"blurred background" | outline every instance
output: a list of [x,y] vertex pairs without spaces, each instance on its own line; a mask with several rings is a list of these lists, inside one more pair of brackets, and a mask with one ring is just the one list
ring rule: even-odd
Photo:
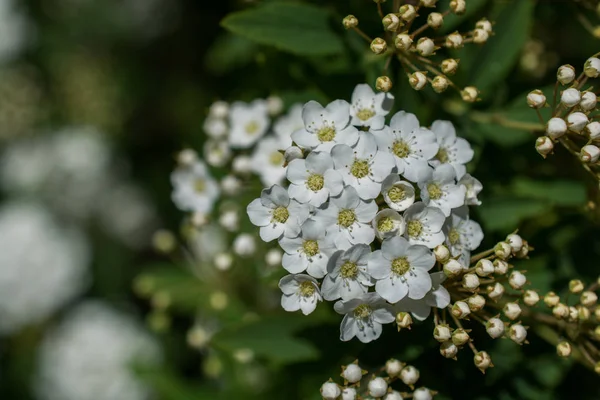
[[[420,368],[422,384],[439,391],[441,399],[571,399],[574,389],[583,400],[600,398],[597,376],[570,360],[556,359],[554,347],[543,340],[544,332],[533,332],[528,346],[520,347],[509,341],[490,342],[482,332],[472,334],[491,354],[496,367],[481,376],[467,356],[457,361],[443,359],[431,340],[429,323],[415,326],[412,332],[394,333],[391,326],[375,344],[338,341],[339,318],[324,306],[309,318],[280,311],[277,281],[284,274],[264,261],[268,248],[261,244],[254,254],[238,256],[230,271],[217,271],[204,256],[215,246],[228,250],[235,235],[214,225],[196,234],[187,246],[202,266],[187,268],[185,254],[161,255],[151,245],[157,228],[186,235],[185,215],[172,204],[169,178],[178,150],[188,146],[200,152],[207,137],[202,128],[211,103],[279,96],[286,107],[312,99],[326,102],[340,97],[348,100],[356,83],[373,83],[381,66],[368,55],[368,47],[338,23],[348,12],[358,16],[365,31],[380,32],[380,23],[372,1],[312,1],[329,12],[331,29],[345,43],[341,55],[300,57],[226,32],[219,23],[228,13],[254,6],[254,1],[138,0],[0,0],[0,398],[13,400],[260,399],[319,399],[318,388],[329,376],[338,377],[340,366],[359,358],[363,367],[376,368],[392,356]],[[455,93],[412,92],[396,65],[395,108],[416,113],[424,126],[436,119],[451,119],[477,151],[469,170],[484,184],[483,204],[474,215],[486,232],[483,250],[516,229],[536,250],[520,266],[540,292],[563,289],[572,277],[591,282],[598,278],[600,250],[598,187],[573,157],[561,149],[545,161],[534,150],[535,135],[494,124],[494,116],[535,123],[535,113],[525,107],[525,93],[553,84],[557,66],[568,63],[580,71],[585,60],[598,50],[599,41],[587,31],[580,15],[598,26],[600,22],[593,9],[598,2],[468,0],[469,13],[454,25],[468,29],[483,15],[496,22],[496,35],[485,47],[457,54],[465,66],[457,79],[464,84],[477,80],[482,99],[471,112]],[[261,192],[259,181],[247,185],[243,195],[221,205],[241,211],[240,229],[258,236],[243,213],[247,204]],[[229,170],[216,169],[213,174],[222,178]],[[514,7],[522,1],[529,7]]]

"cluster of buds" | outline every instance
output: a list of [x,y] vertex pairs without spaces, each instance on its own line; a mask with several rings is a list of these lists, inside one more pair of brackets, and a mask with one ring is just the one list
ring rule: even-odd
[[[435,11],[437,0],[421,0],[418,5],[404,4],[385,16],[380,2],[376,2],[382,22],[383,30],[381,35],[373,39],[360,29],[358,19],[352,15],[345,17],[342,23],[346,29],[353,29],[369,42],[373,53],[387,57],[386,72],[392,59],[396,58],[406,73],[410,86],[416,90],[422,90],[429,84],[435,92],[441,93],[451,87],[459,92],[465,102],[474,102],[478,100],[479,91],[473,86],[460,88],[449,77],[455,74],[459,66],[459,60],[454,58],[437,58],[437,52],[446,49],[458,49],[469,43],[483,45],[493,33],[491,22],[484,18],[476,23],[473,30],[463,33],[455,32],[445,35],[434,35],[444,25],[444,19],[448,14],[462,15],[466,9],[466,0],[451,0],[450,9],[444,12]],[[385,73],[376,80],[376,87],[382,91],[390,91],[393,82]],[[415,29],[415,22],[423,20],[423,24]],[[426,12],[427,18],[417,18]],[[428,31],[434,34],[425,36]]]
[[[320,393],[324,400],[347,400],[364,399],[398,400],[411,397],[416,400],[431,400],[436,392],[424,387],[414,389],[420,377],[419,369],[395,359],[389,359],[383,368],[376,369],[385,373],[382,377],[375,373],[370,375],[368,371],[361,368],[357,360],[343,367],[340,375],[343,379],[343,386],[330,379],[321,386]],[[392,388],[401,382],[412,391],[401,391]]]
[[[596,179],[600,179],[600,172],[598,163],[600,154],[600,121],[597,114],[593,114],[597,108],[597,96],[591,87],[585,87],[588,80],[596,78],[600,75],[600,59],[595,55],[587,60],[584,65],[583,71],[578,77],[574,67],[570,65],[562,65],[558,69],[552,104],[550,105],[546,96],[541,90],[534,90],[527,95],[527,104],[536,111],[541,122],[545,127],[545,135],[538,137],[536,141],[536,151],[545,158],[553,152],[555,145],[559,143],[580,160],[583,165]],[[540,112],[543,107],[552,107],[551,117],[546,121]]]

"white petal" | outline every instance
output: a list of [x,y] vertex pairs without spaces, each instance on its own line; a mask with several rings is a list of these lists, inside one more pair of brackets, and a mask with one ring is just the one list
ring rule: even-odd
[[327,105],[325,109],[329,116],[333,121],[334,126],[338,132],[348,126],[350,119],[350,106],[348,102],[344,100],[335,100]]
[[247,207],[247,213],[252,224],[259,226],[265,226],[270,224],[272,216],[271,209],[267,208],[262,205],[261,199],[254,199]]
[[283,294],[281,298],[281,305],[284,310],[289,312],[293,312],[299,310],[300,308],[300,300],[298,295],[296,294],[287,295]]
[[361,329],[356,329],[356,336],[360,341],[364,343],[368,343],[379,338],[382,332],[382,325],[376,322],[372,322],[371,326],[364,325],[364,329],[360,330]]
[[285,230],[285,224],[277,223],[273,224],[270,224],[266,226],[261,227],[259,232],[260,236],[263,241],[268,242],[280,238],[283,234]]
[[320,143],[318,139],[315,134],[309,132],[305,129],[300,129],[292,133],[291,137],[294,143],[303,148],[307,148],[311,149],[317,147]]
[[450,121],[438,120],[433,122],[431,129],[436,136],[437,142],[442,146],[448,145],[454,143],[456,137],[456,133],[453,125]]
[[391,303],[395,303],[406,297],[409,291],[408,285],[404,282],[394,277],[390,277],[377,281],[375,287],[376,292],[384,299]]
[[349,315],[345,315],[341,323],[340,330],[340,341],[348,341],[352,339],[356,334],[357,329],[356,322],[353,317]]
[[[373,242],[375,238],[375,232],[373,228],[369,224],[355,223],[352,230],[349,240],[351,244],[357,244],[361,243],[365,244],[369,244]],[[441,237],[444,237],[443,233]]]
[[416,116],[413,114],[402,111],[398,111],[392,118],[390,122],[390,127],[394,130],[398,130],[404,132],[411,132],[419,128],[420,126],[419,122]]
[[387,323],[391,323],[395,321],[395,316],[386,308],[380,308],[378,309],[373,311],[373,319],[377,322],[383,324]]
[[287,168],[286,172],[286,176],[289,181],[295,184],[299,185],[304,184],[310,174],[307,170],[306,160],[300,159],[295,159],[290,162]]
[[354,153],[353,149],[349,146],[344,144],[336,144],[331,150],[331,155],[336,169],[343,169],[353,164],[354,158]]
[[384,257],[390,261],[395,259],[395,258],[407,256],[408,254],[408,250],[411,248],[408,242],[405,238],[398,236],[383,240],[381,247]]
[[416,300],[421,299],[428,293],[432,286],[431,279],[429,275],[425,270],[421,269],[414,269],[406,277],[408,285],[408,296],[412,299]]
[[332,196],[338,196],[342,191],[344,186],[342,177],[338,171],[331,169],[324,173],[324,187],[327,188]]
[[307,259],[304,255],[299,253],[293,254],[284,253],[282,259],[282,266],[289,272],[293,274],[297,274],[305,271],[309,264]]
[[300,297],[300,308],[303,314],[307,315],[313,312],[316,308],[318,302],[316,296],[311,296],[313,297]]
[[339,299],[341,297],[340,290],[342,286],[342,279],[332,279],[328,276],[323,279],[322,283],[321,292],[325,300],[332,301]]
[[317,174],[322,175],[329,169],[333,168],[333,162],[331,157],[328,153],[324,152],[311,152],[306,159],[306,168],[312,172]]
[[286,275],[280,279],[279,284],[278,284],[283,293],[289,295],[296,293],[298,289],[298,283],[296,279],[295,275]]
[[368,262],[368,271],[371,276],[376,279],[386,279],[390,276],[391,270],[391,262],[383,256],[382,250],[377,250],[371,254],[370,258]]

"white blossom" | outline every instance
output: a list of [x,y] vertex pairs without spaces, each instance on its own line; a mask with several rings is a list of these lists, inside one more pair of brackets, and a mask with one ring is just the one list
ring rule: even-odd
[[423,321],[427,319],[431,312],[431,308],[436,308],[445,309],[450,303],[450,295],[446,288],[442,284],[446,277],[443,272],[434,272],[429,274],[432,286],[430,291],[421,299],[417,300],[413,300],[407,296],[394,305],[394,312],[406,311],[410,312],[413,318],[419,321]]
[[406,224],[403,217],[396,211],[391,209],[383,209],[378,212],[376,216],[373,220],[372,225],[377,237],[381,240],[396,236],[400,236],[405,232]]
[[326,152],[311,152],[306,159],[297,159],[290,162],[287,168],[287,178],[291,183],[288,190],[291,197],[302,203],[307,203],[314,206],[319,206],[326,202],[330,196],[338,196],[344,187],[342,177],[339,173],[333,169],[334,165],[331,156]]
[[430,162],[432,166],[449,163],[454,167],[456,171],[457,179],[461,179],[466,172],[465,164],[472,160],[474,153],[470,145],[465,139],[457,137],[455,129],[452,123],[448,121],[438,120],[433,122],[431,129],[435,135],[436,140],[439,145],[439,150],[434,159]]
[[292,145],[292,139],[291,137],[294,132],[303,128],[304,124],[302,117],[303,104],[295,104],[291,106],[286,114],[278,118],[273,125],[273,130],[275,134],[285,146],[286,148]]
[[218,199],[220,192],[219,186],[210,174],[205,164],[202,161],[198,160],[189,166],[179,166],[171,173],[171,181],[173,186],[172,199],[176,206],[183,211],[207,213],[210,213],[216,200]]
[[477,197],[483,188],[482,183],[474,177],[467,173],[458,181],[458,185],[462,185],[466,188],[465,201],[465,205],[474,205],[478,206],[481,205],[481,201]]
[[226,141],[216,140],[210,140],[205,142],[203,150],[204,150],[204,157],[207,163],[212,166],[217,167],[222,167],[230,160],[231,156],[231,149]]
[[253,152],[251,160],[252,171],[259,176],[263,185],[268,186],[282,183],[286,174],[286,170],[283,165],[285,160],[283,152],[285,145],[276,137],[270,136],[261,139],[256,146]]
[[340,340],[344,341],[348,341],[356,336],[362,343],[367,343],[377,339],[382,334],[382,324],[394,322],[395,318],[386,302],[376,293],[366,293],[360,297],[345,301],[341,300],[335,303],[334,308],[337,313],[345,315],[341,323],[340,332]]
[[444,235],[441,230],[445,220],[445,217],[442,211],[435,207],[428,207],[422,202],[416,202],[407,209],[404,214],[404,218],[407,225],[405,236],[411,244],[421,244],[433,249],[438,245],[444,242]]
[[483,232],[479,224],[469,218],[469,211],[467,207],[462,207],[453,211],[449,218],[447,218],[443,227],[443,231],[446,237],[446,243],[450,250],[453,257],[459,257],[459,262],[464,265],[470,265],[470,252],[478,248],[484,236]]
[[230,128],[229,139],[230,146],[235,149],[242,149],[250,147],[260,139],[266,132],[270,123],[270,119],[268,114],[267,103],[263,100],[258,99],[250,103],[236,102],[231,105],[229,116],[229,124]]
[[455,168],[448,164],[440,164],[431,172],[429,177],[418,183],[421,195],[421,200],[427,205],[437,207],[443,212],[446,217],[450,215],[451,210],[464,205],[466,193],[466,187],[461,185],[457,185],[455,180],[456,176]]
[[402,181],[397,173],[393,173],[386,177],[382,183],[381,192],[383,195],[384,200],[389,207],[394,210],[400,212],[405,210],[413,204],[415,200],[415,190],[412,184],[406,181]]
[[354,89],[351,102],[350,113],[352,118],[351,123],[356,126],[366,126],[373,130],[378,130],[382,129],[385,123],[385,117],[393,106],[394,96],[388,93],[375,93],[369,84],[359,84]]
[[318,283],[314,278],[308,275],[300,274],[296,275],[288,275],[280,279],[279,286],[283,293],[281,300],[281,304],[284,310],[291,312],[299,310],[305,315],[312,313],[316,308],[319,301],[322,301],[322,297],[318,287]]
[[239,256],[249,256],[253,254],[256,250],[256,241],[254,236],[248,233],[244,233],[237,235],[233,242],[233,252]]
[[371,255],[371,251],[370,246],[363,244],[357,244],[344,251],[340,250],[332,255],[327,266],[327,276],[323,279],[322,286],[322,293],[324,298],[329,301],[341,298],[346,301],[359,297],[367,292],[369,287],[374,285],[367,269],[368,262]]

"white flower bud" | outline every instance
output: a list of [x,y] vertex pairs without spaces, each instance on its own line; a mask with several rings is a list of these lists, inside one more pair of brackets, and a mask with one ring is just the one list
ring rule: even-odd
[[266,100],[267,107],[268,113],[272,116],[274,116],[280,114],[283,109],[284,105],[283,101],[279,96],[271,95]]
[[295,146],[289,146],[285,151],[284,155],[285,163],[288,164],[292,161],[296,159],[303,159],[304,157],[302,150],[299,147]]
[[531,306],[529,307],[534,306],[539,302],[540,298],[538,293],[532,290],[526,290],[523,295],[523,300],[526,305]]
[[473,102],[477,101],[479,93],[478,89],[472,86],[469,86],[464,88],[461,92],[461,96],[464,102]]
[[452,336],[451,329],[448,324],[441,324],[435,326],[433,335],[435,339],[439,342],[444,342],[450,340]]
[[491,261],[487,259],[482,259],[477,262],[476,266],[475,271],[479,276],[484,277],[491,275],[494,271],[494,267]]
[[578,319],[581,321],[586,321],[590,319],[591,315],[591,313],[589,309],[584,306],[579,305],[578,307],[577,305]]
[[570,88],[565,90],[561,93],[561,101],[565,106],[569,107],[573,107],[577,105],[581,100],[581,93],[578,89],[574,88]]
[[465,301],[457,301],[452,307],[451,312],[453,316],[459,319],[461,319],[465,318],[471,313],[470,309],[468,305]]
[[227,117],[229,112],[229,106],[227,102],[221,101],[217,101],[213,103],[212,103],[209,110],[209,116],[214,118],[223,119]]
[[527,103],[529,107],[536,109],[542,108],[546,103],[546,97],[541,90],[536,89],[527,94]]
[[570,311],[568,306],[563,303],[558,303],[557,305],[553,307],[552,312],[553,315],[557,318],[562,319],[566,319],[569,317]]
[[445,91],[448,87],[449,83],[448,79],[444,76],[437,76],[433,79],[432,83],[432,87],[436,93],[441,93]]
[[353,15],[347,15],[343,20],[343,25],[345,29],[351,29],[357,27],[359,23],[358,19]]
[[416,90],[420,90],[423,89],[427,82],[427,78],[423,72],[418,71],[416,72],[415,72],[409,76],[409,82],[412,88]]
[[204,158],[209,165],[216,167],[221,167],[225,165],[229,160],[231,156],[231,150],[227,142],[214,140],[210,140],[205,143],[203,148],[204,152]]
[[569,306],[569,315],[568,320],[571,322],[577,322],[579,315],[579,311],[576,307],[572,306]]
[[589,122],[588,117],[584,113],[580,112],[573,112],[567,116],[567,121],[568,129],[573,132],[577,133],[581,133],[585,127]]
[[443,15],[441,13],[435,12],[431,12],[433,13],[430,13],[427,19],[427,25],[433,29],[438,29],[443,25],[444,19]]
[[400,18],[407,22],[410,22],[418,15],[414,6],[409,4],[405,5],[401,6],[398,11],[398,16],[399,14]]
[[557,355],[560,357],[569,357],[572,351],[571,343],[564,341],[558,343],[556,347]]
[[400,34],[396,36],[394,43],[395,43],[395,47],[400,50],[408,50],[412,47],[413,39],[407,34]]
[[521,272],[519,271],[513,271],[510,276],[509,278],[509,282],[510,286],[514,289],[520,289],[526,284],[527,280],[526,276]]
[[355,383],[359,382],[362,378],[363,372],[359,365],[355,363],[351,363],[343,367],[342,370],[341,377],[345,379],[348,383]]
[[391,377],[395,377],[399,375],[403,367],[403,364],[399,361],[395,359],[390,359],[386,362],[385,367],[386,373]]
[[520,259],[527,258],[530,248],[527,242],[528,241],[523,240],[523,247],[519,251],[515,253],[515,257],[520,258]]
[[585,75],[591,78],[597,78],[600,74],[600,59],[595,57],[591,57],[585,62],[584,67],[584,71]]
[[384,30],[393,32],[397,30],[401,26],[401,22],[399,18],[396,14],[390,13],[385,16],[382,21],[383,26]]
[[457,346],[460,347],[466,344],[470,339],[470,337],[468,333],[462,328],[458,328],[453,332],[451,341]]
[[192,149],[182,149],[177,155],[177,162],[180,166],[184,167],[188,167],[195,163],[198,158],[198,154]]
[[387,76],[381,76],[376,79],[376,83],[375,85],[377,90],[383,92],[389,92],[392,88],[393,84],[391,79]]
[[385,52],[387,49],[387,44],[385,40],[381,38],[378,37],[372,40],[370,47],[372,52],[376,54],[380,54]]
[[521,314],[522,310],[518,303],[514,302],[508,302],[510,303],[506,303],[503,309],[503,312],[506,317],[511,320],[516,320]]
[[445,44],[447,48],[457,49],[462,47],[463,45],[463,37],[459,32],[455,32],[450,34],[446,37]]
[[475,27],[478,29],[482,29],[488,32],[488,33],[492,33],[493,29],[492,28],[492,23],[488,20],[486,18],[482,18],[476,23]]
[[232,175],[226,175],[221,182],[221,187],[224,193],[231,196],[237,195],[241,187],[241,183],[240,183],[239,179]]
[[598,161],[600,154],[600,150],[597,146],[593,145],[585,145],[581,150],[580,157],[581,161],[585,162],[586,163],[595,163]]
[[447,342],[443,342],[440,346],[440,354],[446,358],[455,358],[458,352],[458,347],[451,341],[445,341]]
[[586,91],[587,92],[583,92],[580,103],[579,104],[580,108],[585,111],[590,111],[596,108],[597,102],[597,97],[595,93],[594,92]]
[[376,377],[369,381],[368,386],[369,395],[375,398],[382,397],[386,394],[388,388],[388,384],[382,377]]
[[567,131],[567,124],[564,119],[558,117],[554,117],[549,119],[546,125],[546,132],[549,137],[553,139],[556,139],[564,135]]
[[413,385],[419,380],[420,374],[419,370],[413,366],[409,365],[405,367],[404,367],[401,372],[400,374],[400,378],[404,384],[408,386],[412,386]]
[[474,356],[474,363],[477,368],[482,372],[485,373],[485,372],[488,368],[493,367],[492,361],[490,356],[487,352],[483,351],[478,351]]
[[277,267],[281,266],[282,259],[283,255],[282,251],[280,249],[274,248],[275,249],[271,249],[266,253],[265,257],[265,261],[268,266],[273,267]]
[[598,121],[591,121],[585,128],[585,132],[589,137],[592,140],[596,140],[600,138],[600,122]]
[[581,293],[584,289],[584,285],[582,281],[578,279],[574,279],[569,282],[569,291],[572,293],[576,294]]
[[448,277],[455,277],[459,275],[463,272],[464,268],[458,261],[454,259],[450,259],[445,265],[444,263],[443,270],[444,274]]
[[343,389],[341,396],[341,400],[356,400],[357,398],[357,393],[355,388],[349,387],[347,387]]
[[234,158],[232,164],[232,168],[235,173],[242,175],[248,175],[252,170],[252,161],[250,157],[245,155],[241,155]]
[[544,303],[545,303],[547,307],[554,307],[559,304],[561,298],[552,291],[547,293],[544,297]]
[[218,139],[222,138],[226,136],[228,132],[228,127],[226,121],[222,119],[213,117],[209,117],[204,120],[203,128],[207,135],[214,139]]
[[473,32],[473,42],[477,44],[481,44],[486,43],[489,38],[489,34],[486,30],[480,29],[475,29]]
[[554,145],[551,139],[547,136],[541,136],[536,139],[535,147],[537,152],[545,158],[545,157],[553,151]]
[[235,210],[228,210],[221,213],[219,217],[219,223],[222,227],[231,232],[237,231],[239,227],[239,213]]
[[600,320],[600,307],[596,307],[594,311],[594,317],[597,319],[595,320]]
[[509,332],[509,338],[513,341],[518,344],[523,344],[526,340],[527,335],[527,331],[526,329],[523,325],[519,324],[515,324],[510,327]]
[[507,262],[502,260],[496,259],[493,263],[494,269],[494,273],[498,275],[503,275],[507,273],[509,266]]
[[410,329],[411,326],[413,322],[412,318],[410,314],[406,312],[398,312],[396,315],[396,321],[399,332],[402,329]]
[[190,222],[194,227],[199,228],[206,225],[208,222],[208,215],[204,213],[200,212],[194,212],[191,216]]
[[234,253],[240,256],[248,256],[253,254],[256,250],[256,240],[254,236],[250,234],[246,233],[242,233],[235,238],[233,243],[233,247]]
[[432,8],[436,7],[436,4],[438,0],[420,0],[421,5],[424,7]]
[[420,387],[422,388],[419,388],[413,392],[413,400],[432,400],[433,398],[433,394],[429,389],[425,387]]
[[487,292],[489,298],[495,301],[496,301],[501,298],[504,293],[505,290],[503,285],[497,282],[493,285],[491,285],[487,287]]
[[331,382],[326,382],[321,386],[320,390],[321,396],[322,396],[324,400],[336,400],[341,394],[341,390],[339,386],[335,383],[330,381]]
[[486,324],[486,331],[491,338],[496,339],[504,335],[505,329],[505,327],[504,322],[500,319],[496,317],[489,319]]
[[566,85],[572,83],[575,78],[576,72],[575,74],[575,69],[573,66],[566,64],[568,65],[563,65],[558,69],[557,74],[557,79],[562,85]]
[[473,291],[479,287],[480,283],[479,277],[476,274],[472,273],[468,273],[464,275],[463,274],[462,284],[463,288],[464,288],[468,290]]
[[580,297],[580,301],[583,306],[590,307],[597,303],[598,298],[595,292],[591,291],[586,291],[582,293]]
[[387,393],[387,394],[384,399],[385,400],[402,400],[403,398],[401,394],[397,391],[393,390],[391,392]]
[[468,298],[467,301],[469,308],[472,312],[476,312],[481,310],[485,306],[486,302],[485,298],[482,296],[477,294]]
[[442,61],[441,65],[441,69],[444,74],[449,75],[454,75],[458,69],[459,61],[455,59],[446,59]]
[[464,0],[452,0],[450,3],[450,8],[454,14],[460,15],[464,13],[466,10],[466,1]]
[[447,246],[441,244],[437,246],[436,246],[434,250],[433,251],[437,261],[441,263],[444,263],[448,261],[450,257],[450,252]]
[[[509,234],[506,239],[507,242],[511,247],[513,253],[520,251],[523,246],[523,240],[520,235],[513,233],[514,234]],[[566,130],[566,125],[565,128]]]
[[510,257],[512,252],[512,248],[511,247],[508,243],[504,242],[500,242],[495,245],[494,250],[496,257],[500,258],[500,259],[504,260]]
[[229,253],[225,252],[221,252],[216,254],[213,260],[216,268],[221,271],[225,271],[230,269],[233,263],[233,256]]
[[416,47],[417,51],[420,55],[427,57],[435,53],[435,46],[434,41],[429,38],[425,37],[423,37],[418,40]]

